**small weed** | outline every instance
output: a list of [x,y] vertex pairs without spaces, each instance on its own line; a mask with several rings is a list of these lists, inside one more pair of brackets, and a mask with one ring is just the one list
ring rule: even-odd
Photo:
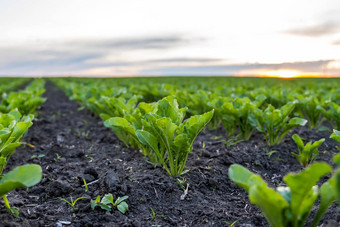
[[277,152],[279,152],[277,150],[273,150],[268,152],[265,154],[269,157],[271,157],[271,155],[272,155]]
[[150,217],[152,221],[158,217],[166,218],[165,217],[165,216],[160,214],[156,214],[151,206],[150,209],[152,213],[151,212]]
[[96,200],[91,200],[91,209],[94,210],[96,206],[100,206],[103,209],[109,211],[111,211],[113,207],[117,209],[123,214],[125,214],[126,213],[128,209],[128,205],[124,200],[128,199],[128,196],[118,197],[115,201],[114,203],[113,199],[113,195],[110,193],[108,194],[107,194],[101,199],[100,195],[97,196]]
[[32,154],[31,159],[39,159],[39,160],[43,158],[44,156],[45,158],[45,154],[41,154],[37,155],[33,155]]
[[82,199],[89,199],[86,197],[80,197],[73,201],[73,199],[71,195],[70,197],[70,201],[67,200],[63,198],[59,197],[58,198],[63,201],[70,205],[72,207],[73,211],[73,213],[75,213],[77,209],[75,206],[78,201]]

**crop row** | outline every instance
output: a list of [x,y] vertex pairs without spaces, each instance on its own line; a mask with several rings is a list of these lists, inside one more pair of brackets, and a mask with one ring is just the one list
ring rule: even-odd
[[[68,80],[56,79],[53,81],[66,92],[72,99],[77,101],[103,119],[105,127],[110,127],[121,141],[128,147],[138,149],[153,162],[161,165],[170,176],[178,176],[185,173],[185,165],[188,155],[191,151],[193,142],[198,134],[206,125],[211,129],[218,129],[222,124],[227,135],[236,140],[249,140],[254,130],[261,132],[268,145],[279,144],[292,128],[307,125],[311,128],[316,128],[320,130],[332,130],[322,124],[326,119],[334,131],[331,137],[340,143],[340,110],[338,81],[334,81],[319,83],[315,81],[291,84],[281,84],[271,81],[267,84],[255,80],[255,83],[244,84],[245,80],[238,80],[244,83],[231,85],[215,85],[210,81],[199,82],[195,81],[189,85],[174,81],[168,84],[160,83],[155,80],[137,80],[133,83],[126,80],[113,80],[103,79],[98,82],[90,79],[81,82],[75,79]],[[325,139],[305,144],[298,135],[293,135],[293,139],[298,148],[298,152],[293,154],[305,169],[299,173],[295,174],[290,173],[283,179],[288,187],[280,187],[275,190],[269,187],[261,178],[239,165],[232,165],[229,170],[229,178],[249,192],[250,201],[261,208],[265,217],[272,226],[303,226],[316,200],[320,193],[321,201],[319,211],[313,222],[313,227],[317,224],[327,209],[336,199],[340,200],[340,172],[336,170],[332,178],[321,186],[320,192],[316,184],[321,177],[331,172],[331,167],[324,163],[312,163],[318,154],[318,148]],[[337,165],[340,159],[337,155],[334,159]],[[233,79],[227,83],[236,83]]]
[[[27,133],[28,129],[32,126],[34,117],[37,109],[46,99],[40,96],[45,92],[43,80],[35,80],[24,89],[16,92],[2,93],[2,97],[0,105],[0,197],[2,197],[6,208],[14,215],[18,215],[18,211],[10,206],[9,202],[6,196],[7,193],[19,187],[29,187],[39,183],[42,177],[42,171],[40,166],[32,164],[28,164],[17,167],[5,174],[5,169],[10,158],[14,153],[17,147],[24,143],[19,140]],[[19,80],[19,82],[9,82],[8,86],[13,90],[28,80]]]

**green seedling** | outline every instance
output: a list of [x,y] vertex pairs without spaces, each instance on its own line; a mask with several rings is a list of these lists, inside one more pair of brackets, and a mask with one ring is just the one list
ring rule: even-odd
[[160,217],[164,218],[165,216],[160,214],[156,214],[153,209],[154,208],[150,207],[151,212],[150,217],[152,221],[158,217]]
[[107,194],[101,199],[100,195],[97,196],[96,200],[91,200],[91,209],[94,210],[96,206],[100,206],[102,210],[103,209],[109,211],[111,211],[113,207],[114,208],[118,209],[122,214],[125,214],[128,210],[128,205],[124,200],[128,199],[128,196],[118,197],[114,202],[113,200],[113,196],[110,192],[109,194]]
[[61,157],[62,156],[57,153],[55,153],[56,155],[56,161],[59,161]]
[[33,155],[32,154],[31,159],[39,159],[39,160],[43,158],[44,156],[45,158],[45,154],[41,154],[37,155]]
[[85,186],[85,192],[89,191],[88,190],[88,186],[87,183],[83,177],[84,188]]
[[186,178],[181,178],[183,179],[177,179],[177,182],[176,183],[178,184],[180,188],[184,190],[185,188],[185,186],[184,185],[187,180]]
[[250,202],[258,206],[270,225],[274,227],[303,227],[307,219],[318,196],[320,195],[321,201],[318,212],[314,219],[312,226],[316,226],[335,198],[332,187],[333,180],[329,180],[322,185],[320,191],[319,190],[316,184],[320,178],[326,175],[332,171],[331,167],[325,163],[314,163],[299,173],[290,173],[285,176],[283,180],[287,185],[287,187],[278,187],[275,189],[268,187],[267,183],[259,176],[251,172],[242,166],[234,163],[229,169],[229,178],[239,186],[245,189],[248,193]]
[[75,213],[77,209],[75,206],[78,201],[84,199],[89,199],[86,197],[80,197],[73,201],[73,199],[71,195],[70,197],[70,201],[67,200],[63,198],[59,197],[58,198],[63,201],[70,205],[72,207],[73,213]]
[[271,157],[271,155],[272,155],[277,152],[279,152],[277,150],[273,150],[268,152],[265,154],[269,157]]
[[302,166],[305,167],[306,167],[313,162],[318,155],[319,153],[318,148],[325,140],[324,138],[317,141],[313,143],[312,142],[308,142],[305,146],[301,138],[296,134],[295,133],[292,137],[298,148],[299,153],[297,154],[292,152],[292,155],[294,155]]

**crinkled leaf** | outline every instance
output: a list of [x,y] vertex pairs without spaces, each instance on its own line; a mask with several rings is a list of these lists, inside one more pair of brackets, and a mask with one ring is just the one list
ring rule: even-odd
[[110,204],[114,204],[113,197],[114,196],[110,193],[108,194],[107,194],[102,198],[101,203],[106,205]]
[[177,100],[172,96],[169,96],[164,98],[158,102],[158,107],[157,114],[162,117],[169,117],[172,121],[174,123],[177,125],[179,125],[182,121],[184,117],[186,112],[186,108],[179,109],[178,106]]
[[205,125],[209,123],[209,122],[213,116],[214,112],[214,110],[210,111],[201,115],[196,115],[191,117],[183,122],[183,124],[181,125],[177,131],[178,134],[184,133],[187,134],[189,141],[190,145],[193,142],[199,133],[204,127]]

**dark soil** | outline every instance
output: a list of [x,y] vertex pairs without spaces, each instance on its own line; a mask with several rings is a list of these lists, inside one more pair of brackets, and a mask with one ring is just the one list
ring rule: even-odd
[[[180,178],[171,178],[159,167],[153,165],[138,151],[125,148],[110,129],[105,128],[101,120],[86,110],[80,110],[80,104],[70,101],[66,95],[51,84],[47,82],[45,96],[47,100],[41,108],[33,125],[24,139],[25,142],[32,144],[34,148],[27,146],[19,148],[10,161],[7,170],[26,163],[37,163],[43,167],[43,178],[41,183],[27,190],[19,189],[8,194],[10,204],[21,212],[19,218],[12,217],[0,203],[0,226],[229,226],[236,221],[235,226],[269,226],[258,208],[249,203],[246,192],[230,181],[227,175],[228,167],[233,163],[239,163],[260,175],[273,187],[282,183],[282,179],[289,171],[298,171],[302,169],[295,158],[290,153],[297,149],[290,136],[295,132],[308,140],[326,139],[320,150],[327,153],[320,152],[318,159],[331,163],[331,158],[336,152],[336,143],[329,139],[330,132],[311,131],[307,128],[298,128],[288,135],[280,145],[268,148],[261,134],[255,133],[250,140],[228,147],[215,136],[224,136],[223,130],[213,131],[206,130],[200,134],[194,144],[194,149],[188,158],[187,167],[190,171]],[[128,194],[129,211],[124,215],[116,210],[109,212],[97,207],[94,211],[90,207],[90,198],[95,199],[98,195],[102,196],[111,192],[115,198]],[[327,213],[321,223],[339,219],[338,208],[334,205]],[[58,198],[69,199],[71,195],[74,199],[84,196],[88,198],[78,201],[76,205],[78,210],[74,213],[69,205]],[[188,183],[188,195],[181,201],[182,195]],[[159,216],[151,219],[151,207]],[[89,189],[86,193],[82,178],[86,180]],[[273,150],[279,151],[269,157],[266,153]],[[178,183],[178,179],[187,180],[181,187]]]

